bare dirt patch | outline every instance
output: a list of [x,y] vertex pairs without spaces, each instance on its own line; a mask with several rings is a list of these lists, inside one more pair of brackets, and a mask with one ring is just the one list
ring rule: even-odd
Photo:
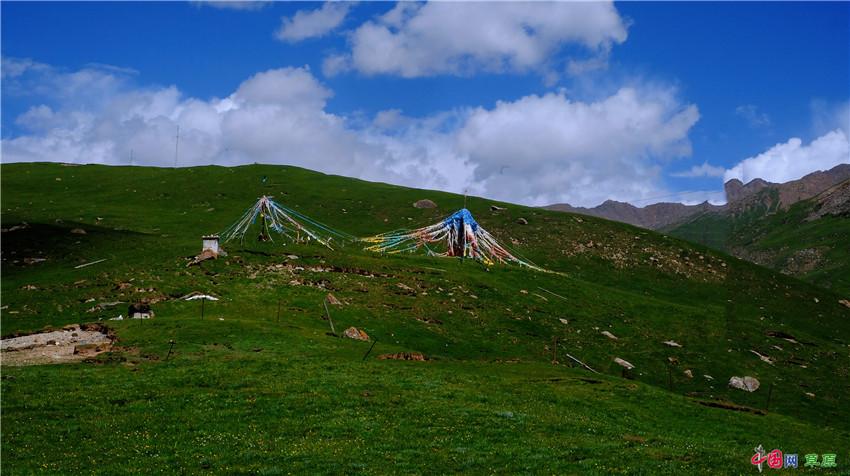
[[60,330],[49,331],[3,339],[0,345],[0,361],[1,365],[15,366],[36,365],[80,361],[109,350],[112,346],[114,337],[105,326],[97,324],[85,324],[81,326],[75,325],[67,326]]

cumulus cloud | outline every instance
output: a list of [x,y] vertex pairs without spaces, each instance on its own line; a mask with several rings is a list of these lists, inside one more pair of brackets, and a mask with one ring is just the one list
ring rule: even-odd
[[[643,92],[633,88],[623,88],[610,97],[591,103],[570,100],[562,93],[526,97],[513,102],[500,102],[491,110],[480,108],[473,111],[457,133],[456,149],[476,165],[475,178],[489,190],[509,190],[532,203],[550,203],[567,198],[570,202],[579,204],[598,203],[609,198],[624,200],[639,199],[658,192],[659,167],[654,159],[687,156],[692,152],[687,133],[700,117],[695,105],[680,106],[670,91]],[[511,166],[506,174],[503,166]]]
[[686,178],[709,177],[723,177],[726,170],[724,167],[710,165],[707,161],[700,165],[695,165],[686,171],[671,173],[670,175],[674,177]]
[[819,170],[827,170],[837,165],[850,162],[850,145],[846,131],[839,128],[829,132],[817,138],[808,144],[804,144],[800,138],[791,138],[787,142],[778,144],[766,151],[756,156],[747,158],[725,172],[724,181],[738,179],[746,183],[756,178],[760,178],[772,182],[784,182],[801,178],[807,174]]
[[743,118],[751,127],[756,128],[767,127],[771,125],[771,119],[766,113],[760,112],[757,106],[750,104],[738,106],[735,111],[738,116]]
[[282,25],[276,33],[278,39],[289,42],[297,42],[305,39],[324,36],[339,26],[347,16],[351,4],[342,2],[332,2],[328,1],[319,9],[307,11],[299,10],[294,16],[282,18]]
[[416,77],[440,74],[470,74],[476,71],[501,72],[550,71],[565,68],[554,57],[567,45],[581,46],[589,57],[571,60],[569,71],[576,73],[600,68],[603,64],[597,58],[605,58],[612,45],[626,40],[627,26],[611,2],[538,2],[526,3],[504,2],[469,2],[463,3],[441,2],[418,3],[399,2],[393,9],[373,21],[365,22],[350,34],[351,54],[336,57],[331,72],[343,71],[342,64],[366,74],[393,74],[405,77]]
[[14,120],[23,131],[2,141],[3,162],[54,161],[85,163],[128,164],[131,151],[136,165],[173,166],[178,125],[180,138],[178,165],[268,163],[289,164],[326,172],[417,187],[469,192],[494,198],[536,205],[565,201],[578,205],[595,205],[608,198],[634,200],[670,193],[662,186],[659,162],[691,154],[688,132],[700,116],[695,106],[680,103],[672,89],[628,87],[592,103],[574,100],[562,92],[528,96],[512,101],[499,102],[493,107],[446,110],[423,117],[412,117],[392,108],[366,119],[327,112],[326,103],[334,94],[305,67],[264,70],[248,78],[226,97],[203,100],[183,95],[176,86],[149,88],[135,86],[134,79],[106,69],[87,70],[88,79],[96,84],[113,85],[104,94],[81,101],[73,96],[80,71],[59,71],[49,67],[46,74],[22,74],[17,79],[26,91],[42,90],[45,83],[60,89],[43,93],[32,107]]

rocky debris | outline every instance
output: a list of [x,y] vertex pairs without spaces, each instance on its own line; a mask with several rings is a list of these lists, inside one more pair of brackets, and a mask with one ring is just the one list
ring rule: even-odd
[[767,356],[764,355],[754,350],[749,351],[759,357],[760,360],[767,363],[771,365],[773,365],[773,360]]
[[769,337],[779,338],[794,344],[800,344],[793,335],[780,331],[769,331],[765,334]]
[[838,302],[848,308],[850,308],[850,300],[844,299],[842,299],[838,301]]
[[806,219],[806,221],[812,221],[828,215],[833,216],[845,216],[850,215],[850,180],[846,180],[816,196],[816,205],[815,209]]
[[608,331],[607,330],[601,332],[602,335],[609,338],[610,339],[614,340],[618,340],[618,338],[614,335]]
[[120,304],[124,304],[124,301],[116,301],[112,302],[102,302],[94,306],[86,311],[88,313],[96,312],[105,310],[108,308],[116,306]]
[[816,395],[814,393],[810,392],[805,392],[805,395],[810,398],[815,398]]
[[742,377],[734,376],[729,379],[728,385],[729,387],[751,392],[758,390],[760,383],[756,378],[748,376]]
[[634,369],[635,366],[629,362],[617,357],[613,359],[613,361],[624,368],[628,370]]
[[286,256],[288,260],[296,260],[300,258],[296,255],[293,255],[291,254]]
[[425,317],[416,317],[416,320],[429,324],[441,325],[444,323],[440,320],[435,318]]
[[396,360],[419,361],[426,361],[429,359],[421,353],[417,352],[399,352],[401,353],[382,354],[377,357],[378,360]]
[[706,380],[713,381],[714,379],[711,375],[705,374],[703,376]]
[[516,220],[517,225],[518,224],[523,225],[528,225],[528,221],[525,218],[521,217]]
[[80,228],[75,228],[71,230],[70,233],[75,234],[82,235],[86,235],[87,233],[84,229]]
[[414,289],[413,288],[402,283],[396,283],[396,287],[397,287],[400,289],[407,291],[414,291]]
[[507,210],[507,208],[498,206],[496,205],[491,205],[490,208],[491,211],[502,211]]
[[22,224],[12,226],[12,227],[0,229],[0,232],[4,233],[22,230],[29,228],[29,224],[25,222],[20,223]]
[[27,290],[36,290],[38,289],[35,285],[29,284],[24,286],[20,289]]
[[418,209],[429,209],[436,208],[437,204],[431,200],[427,199],[421,199],[412,204],[414,205],[413,206]]
[[77,325],[66,326],[61,330],[56,330],[5,339],[0,344],[0,352],[2,352],[2,364],[16,366],[44,364],[66,362],[79,360],[107,351],[111,348],[113,337],[105,326],[98,324],[85,324],[81,326]]
[[23,260],[24,264],[30,265],[46,261],[48,259],[44,258],[25,257]]
[[331,305],[342,306],[342,304],[333,294],[329,293],[328,293],[326,297],[327,302]]
[[672,340],[662,342],[666,345],[670,347],[676,347],[681,348],[682,346],[676,342]]
[[559,320],[562,324],[567,325],[569,324],[569,320],[563,318],[559,318]]
[[194,265],[197,265],[202,262],[211,259],[218,259],[219,254],[214,251],[210,249],[205,249],[198,255],[187,264],[187,268]]
[[369,341],[370,339],[368,335],[365,331],[357,329],[356,327],[349,327],[343,333],[345,337],[352,339],[364,341]]
[[683,373],[687,378],[691,379],[693,378],[693,374],[691,370],[689,369],[685,369]]

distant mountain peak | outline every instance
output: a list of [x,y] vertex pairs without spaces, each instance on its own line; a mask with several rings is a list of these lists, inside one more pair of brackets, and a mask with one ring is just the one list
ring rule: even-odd
[[[841,182],[850,178],[850,164],[841,164],[826,171],[816,171],[796,180],[783,183],[773,183],[757,177],[745,184],[740,179],[732,179],[723,184],[727,200],[727,205],[713,205],[706,201],[697,205],[661,202],[641,207],[609,199],[594,208],[574,207],[568,204],[555,204],[543,207],[552,210],[570,212],[600,217],[651,229],[664,228],[682,221],[698,213],[707,212],[745,209],[755,205],[764,205],[769,208],[775,206],[786,208],[799,201],[813,197]],[[776,194],[759,193],[767,189],[776,190]]]

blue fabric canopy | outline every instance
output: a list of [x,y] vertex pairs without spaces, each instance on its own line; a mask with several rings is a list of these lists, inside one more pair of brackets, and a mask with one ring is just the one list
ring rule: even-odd
[[479,226],[468,209],[463,208],[446,218],[443,223],[447,226],[450,226],[456,229],[460,229],[463,224],[469,224],[473,232],[477,231]]

